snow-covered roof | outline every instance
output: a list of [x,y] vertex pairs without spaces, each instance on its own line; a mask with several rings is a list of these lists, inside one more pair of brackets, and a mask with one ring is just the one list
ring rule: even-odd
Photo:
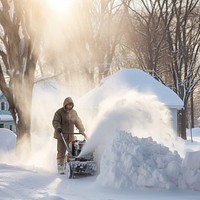
[[123,95],[125,91],[130,90],[135,90],[140,93],[152,94],[156,96],[157,97],[159,101],[163,102],[167,107],[172,108],[180,109],[183,108],[183,102],[179,96],[173,91],[155,79],[150,75],[141,70],[137,69],[121,69],[121,70],[103,80],[101,86],[91,91],[87,94],[86,95],[87,99],[90,101],[90,105],[94,106],[108,95],[112,95],[114,93],[118,93],[122,95]]
[[13,119],[11,115],[1,114],[0,117],[0,121],[13,121]]

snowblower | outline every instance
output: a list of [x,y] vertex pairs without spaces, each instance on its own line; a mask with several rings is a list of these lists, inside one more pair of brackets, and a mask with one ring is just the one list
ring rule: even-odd
[[68,144],[65,139],[63,134],[67,134],[82,135],[81,133],[61,133],[61,136],[64,143],[66,147],[67,151],[66,155],[65,168],[65,172],[68,178],[70,179],[79,174],[85,174],[94,175],[96,171],[97,168],[96,163],[94,160],[93,152],[88,154],[83,156],[84,157],[79,157],[79,155],[82,149],[86,142],[86,140],[85,136],[83,140],[79,140],[77,139],[73,141],[72,141]]

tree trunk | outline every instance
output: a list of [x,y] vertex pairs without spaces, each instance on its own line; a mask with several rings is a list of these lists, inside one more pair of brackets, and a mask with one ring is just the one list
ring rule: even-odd
[[193,103],[194,105],[193,98],[193,91],[191,94],[190,101],[191,109],[190,107],[191,111],[191,128],[194,128],[194,107]]
[[[24,155],[24,153],[22,152],[28,153],[26,152],[30,153],[31,149],[31,136],[30,132],[31,128],[31,111],[32,99],[32,95],[27,95],[27,92],[25,92],[22,93],[22,98],[19,99],[21,106],[17,106],[16,112],[16,116],[18,116],[18,120],[19,119],[16,124],[17,138],[17,151],[18,155]],[[32,92],[28,92],[29,93],[31,93]],[[28,88],[27,89],[28,91]]]
[[187,123],[187,117],[186,112],[187,114],[186,109],[182,109],[181,111],[180,118],[180,125],[181,123],[180,128],[180,137],[185,140],[187,139],[186,133]]
[[17,74],[13,75],[13,83],[11,88],[12,92],[12,96],[8,99],[10,107],[10,111],[12,115],[16,125],[17,140],[16,147],[17,152],[16,150],[18,156],[27,156],[27,154],[30,154],[31,150],[31,114],[32,100],[32,96],[34,80],[34,75],[36,64],[36,58],[33,54],[31,58],[31,59],[27,61],[27,62],[24,73]]

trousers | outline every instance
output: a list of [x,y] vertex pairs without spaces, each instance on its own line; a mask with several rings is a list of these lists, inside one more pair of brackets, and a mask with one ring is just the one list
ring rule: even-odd
[[61,165],[65,162],[65,160],[66,146],[65,145],[63,141],[64,140],[61,140],[57,139],[57,160],[58,164],[62,164]]

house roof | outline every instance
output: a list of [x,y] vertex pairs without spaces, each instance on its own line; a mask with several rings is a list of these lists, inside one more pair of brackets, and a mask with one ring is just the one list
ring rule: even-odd
[[11,115],[4,114],[0,114],[0,121],[13,121],[13,119]]
[[116,93],[116,92],[122,95],[124,94],[124,91],[131,90],[133,89],[140,93],[152,94],[154,95],[162,102],[168,107],[171,108],[179,109],[183,108],[183,102],[179,96],[173,91],[169,88],[164,85],[160,82],[155,79],[150,75],[141,70],[137,69],[123,69],[119,71],[103,80],[100,86],[91,91],[87,94],[85,95],[86,99],[90,102],[90,105],[95,104],[100,101],[106,97],[106,95],[112,95],[112,93]]

